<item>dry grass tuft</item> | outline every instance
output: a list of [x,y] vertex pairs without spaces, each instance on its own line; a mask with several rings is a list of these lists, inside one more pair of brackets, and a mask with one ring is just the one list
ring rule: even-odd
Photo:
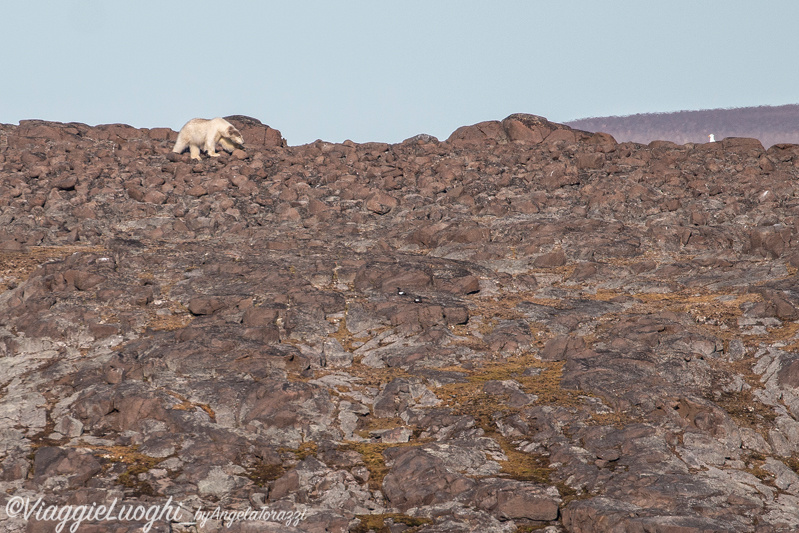
[[95,451],[95,456],[100,451],[99,460],[112,463],[123,463],[129,466],[125,472],[117,477],[117,483],[133,491],[136,496],[146,495],[151,496],[157,496],[156,492],[148,482],[139,479],[138,475],[147,472],[162,462],[165,458],[155,458],[137,452],[138,446],[93,446],[87,445],[86,447]]
[[[492,380],[515,380],[525,393],[538,395],[537,404],[573,407],[584,405],[579,396],[586,396],[586,392],[562,389],[561,382],[565,362],[544,362],[530,353],[523,353],[494,361],[485,362],[481,368],[468,370],[461,367],[446,367],[441,370],[459,371],[468,374],[468,382],[443,385],[434,391],[444,404],[461,414],[470,414],[477,417],[499,413],[516,411],[505,405],[501,398],[486,395],[481,391],[486,382]],[[538,368],[542,371],[537,375],[523,375],[524,371],[530,368]]]
[[329,335],[329,337],[336,339],[347,352],[352,352],[357,348],[356,343],[364,343],[371,339],[368,337],[354,337],[352,333],[348,330],[346,322],[346,317],[342,317],[337,319],[338,328],[337,331]]
[[282,477],[286,470],[284,466],[277,464],[258,463],[247,470],[246,476],[256,484],[257,486],[262,487],[268,486],[269,483]]
[[49,261],[60,260],[76,252],[89,252],[98,253],[107,251],[104,247],[96,246],[80,246],[71,245],[67,246],[41,246],[31,247],[24,251],[0,251],[0,287],[0,291],[6,290],[14,284],[24,282],[38,266]]
[[358,452],[361,455],[365,465],[369,471],[369,476],[368,485],[371,490],[381,490],[383,481],[388,472],[383,453],[386,449],[395,447],[418,446],[421,442],[397,443],[392,444],[386,443],[349,442],[339,446],[339,450],[350,450]]
[[554,471],[549,465],[550,463],[549,458],[541,454],[528,453],[519,451],[513,443],[508,439],[495,432],[490,434],[491,438],[497,441],[508,459],[505,461],[499,461],[501,468],[501,476],[521,481],[533,481],[539,483],[546,484],[550,484],[550,475]]
[[187,327],[192,321],[192,317],[189,315],[182,315],[168,315],[166,316],[156,315],[147,323],[146,327],[153,331],[173,331]]
[[215,421],[215,413],[209,404],[203,404],[195,402],[192,402],[180,394],[169,390],[164,391],[181,401],[181,403],[171,407],[171,409],[179,410],[192,411],[197,408],[200,408],[208,414],[212,421]]
[[433,523],[433,519],[414,517],[397,513],[389,513],[377,515],[357,515],[356,518],[361,522],[350,531],[353,533],[366,533],[370,531],[378,533],[391,533],[392,530],[386,522],[389,521],[393,524],[402,524],[408,527],[401,530],[405,533],[410,533],[425,525]]

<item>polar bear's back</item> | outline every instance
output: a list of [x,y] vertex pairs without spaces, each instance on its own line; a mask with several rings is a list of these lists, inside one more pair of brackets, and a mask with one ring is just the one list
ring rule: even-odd
[[212,125],[212,122],[220,120],[224,121],[225,120],[220,118],[210,119],[196,118],[187,122],[181,129],[179,133],[180,140],[188,144],[203,144]]

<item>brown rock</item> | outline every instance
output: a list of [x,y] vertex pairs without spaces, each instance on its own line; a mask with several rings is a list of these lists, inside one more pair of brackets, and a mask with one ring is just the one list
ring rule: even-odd
[[68,270],[63,273],[64,278],[68,284],[73,286],[80,291],[84,291],[92,288],[107,280],[104,276],[86,271],[74,270]]
[[764,155],[759,158],[758,162],[761,169],[766,172],[773,172],[776,168],[770,159],[765,155]]
[[72,174],[72,175],[65,176],[58,179],[53,182],[53,186],[58,189],[65,190],[74,190],[78,180],[76,175]]
[[436,289],[445,292],[455,295],[460,295],[473,294],[480,291],[480,283],[478,277],[471,275],[465,275],[467,276],[457,277],[448,279],[434,278],[434,285]]
[[490,229],[473,224],[463,224],[465,225],[448,226],[446,232],[442,235],[442,239],[446,242],[471,243],[478,243],[490,241]]
[[0,250],[4,251],[13,252],[22,252],[28,250],[24,243],[19,242],[14,239],[8,239],[0,242]]
[[595,264],[588,262],[582,262],[577,264],[571,275],[569,277],[570,280],[576,281],[580,281],[589,279],[598,273],[598,269]]
[[502,143],[507,143],[509,139],[507,134],[499,121],[486,121],[470,126],[464,126],[455,130],[446,141],[447,142],[456,146],[466,146],[476,144],[483,144],[487,142]]
[[568,262],[565,253],[561,250],[557,250],[552,252],[540,255],[533,261],[533,265],[538,268],[553,268],[563,266]]
[[380,192],[376,192],[369,197],[366,201],[365,206],[368,210],[380,215],[383,215],[389,212],[398,205],[397,199],[385,193]]
[[242,320],[243,324],[248,327],[260,327],[273,325],[278,317],[278,309],[259,307],[249,307],[244,313]]
[[112,335],[119,333],[119,327],[115,325],[111,324],[104,324],[93,322],[88,324],[89,331],[93,335],[95,339],[101,339],[106,338]]
[[721,142],[722,148],[725,150],[753,150],[759,152],[766,152],[762,144],[758,139],[737,137],[726,137]]
[[799,311],[795,306],[788,298],[785,294],[778,291],[766,288],[756,288],[751,291],[762,295],[766,304],[772,306],[774,311],[773,315],[782,320],[796,320],[799,316]]
[[361,291],[372,289],[377,289],[385,293],[396,294],[398,290],[408,291],[421,289],[431,286],[433,281],[431,273],[426,270],[402,265],[385,265],[378,263],[368,263],[359,269],[353,281],[355,288]]
[[27,460],[21,459],[15,459],[10,457],[5,460],[0,468],[0,480],[5,481],[13,481],[27,478],[31,465]]
[[604,154],[600,153],[585,153],[577,156],[577,167],[581,169],[594,169],[592,170],[600,169],[603,167],[605,160]]
[[63,129],[56,123],[50,123],[45,121],[35,120],[20,120],[16,134],[22,137],[37,138],[42,138],[57,141],[64,140],[65,137]]
[[773,258],[780,257],[785,251],[787,246],[791,241],[791,231],[787,228],[778,229],[772,226],[766,227],[759,227],[751,229],[749,233],[749,246],[751,253]]
[[98,125],[93,130],[97,139],[100,139],[116,141],[143,138],[145,133],[143,131],[125,124],[108,124],[106,125]]
[[585,142],[588,144],[595,145],[599,147],[601,151],[606,152],[610,151],[615,150],[615,146],[618,144],[615,138],[610,134],[601,132],[597,132],[590,136]]
[[276,130],[254,118],[241,115],[223,117],[236,127],[241,133],[244,140],[245,148],[249,146],[258,146],[283,148],[287,146],[285,139],[282,138],[280,131]]
[[576,142],[576,137],[573,131],[569,129],[557,129],[544,139],[544,143],[550,144],[554,144],[562,142],[565,143],[572,143]]
[[458,306],[456,307],[445,307],[443,311],[445,319],[447,324],[451,325],[455,325],[466,324],[469,319],[469,313],[467,308]]
[[276,211],[281,220],[286,220],[291,221],[298,222],[302,220],[302,216],[299,211],[288,202],[283,202],[277,206]]
[[577,167],[569,166],[561,162],[555,162],[548,165],[543,168],[543,176],[542,183],[547,190],[554,190],[569,185],[577,185],[581,182],[575,168]]
[[144,189],[134,182],[132,181],[125,184],[125,189],[131,199],[135,200],[139,202],[143,202],[145,193]]
[[444,323],[444,317],[443,308],[438,305],[431,305],[419,305],[417,310],[419,323],[423,328],[427,328]]
[[298,473],[296,469],[292,469],[281,477],[274,481],[270,493],[270,498],[274,501],[278,500],[296,491],[300,486],[300,482]]
[[36,452],[34,460],[34,476],[38,483],[43,483],[48,477],[63,475],[69,478],[69,487],[73,488],[83,485],[102,469],[100,463],[89,453],[81,453],[76,450],[49,446],[39,448]]
[[570,357],[583,352],[586,348],[585,341],[580,337],[575,337],[560,335],[548,341],[544,347],[539,353],[539,357],[544,361],[560,361],[568,359]]
[[208,190],[203,186],[198,184],[190,188],[185,191],[188,195],[196,197],[200,197],[204,196],[208,194]]
[[442,231],[448,227],[449,225],[445,223],[435,223],[418,228],[410,235],[409,242],[413,244],[416,244],[427,247],[432,247],[438,244]]
[[392,448],[383,453],[393,461],[393,465],[384,479],[382,489],[389,502],[403,511],[412,507],[447,502],[473,488],[475,484],[474,480],[451,472],[441,465],[441,461],[424,451],[412,447],[398,449]]
[[217,178],[209,180],[205,186],[206,190],[208,194],[212,194],[226,190],[230,186],[230,182],[228,179],[219,177],[221,178]]
[[210,296],[211,297],[196,297],[190,300],[188,306],[189,311],[194,315],[210,315],[225,307],[226,303],[224,299]]
[[544,522],[558,519],[560,499],[557,492],[537,483],[526,483],[510,480],[487,479],[483,481],[475,492],[475,500],[481,503],[481,507],[487,507],[501,520],[514,520],[523,519]]
[[[534,126],[532,128],[525,125],[519,120],[510,117],[502,120],[502,125],[510,141],[518,141],[533,144],[540,143],[544,138],[544,136],[539,128]],[[546,131],[547,135],[550,132]]]
[[782,387],[799,388],[799,359],[794,359],[783,363],[778,373],[778,379],[779,383]]
[[93,208],[89,205],[84,205],[77,208],[73,211],[74,216],[75,216],[79,219],[97,219],[97,214]]
[[142,201],[149,203],[156,204],[162,204],[167,200],[167,195],[157,190],[149,190],[143,195]]
[[177,139],[177,133],[172,130],[168,128],[153,128],[148,131],[149,137],[154,140],[160,140],[164,141],[169,140],[173,141]]
[[325,212],[330,210],[330,208],[327,204],[322,201],[315,199],[311,199],[308,204],[307,208],[310,215],[317,215]]

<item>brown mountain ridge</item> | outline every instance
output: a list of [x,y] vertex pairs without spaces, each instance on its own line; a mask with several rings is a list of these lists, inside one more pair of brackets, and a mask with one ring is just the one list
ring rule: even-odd
[[783,143],[799,144],[799,104],[777,106],[765,106],[673,112],[669,113],[651,113],[620,116],[585,118],[565,123],[572,127],[588,131],[609,133],[620,142],[630,141],[647,144],[655,140],[666,140],[679,144],[708,142],[708,135],[712,133],[717,141],[727,137],[741,137],[756,138],[767,148],[773,145]]

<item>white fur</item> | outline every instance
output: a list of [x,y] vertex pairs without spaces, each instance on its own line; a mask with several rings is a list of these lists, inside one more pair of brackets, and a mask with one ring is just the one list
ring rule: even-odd
[[237,148],[243,148],[243,139],[240,132],[231,124],[222,118],[206,119],[195,118],[186,123],[179,132],[173,152],[182,153],[188,146],[192,159],[200,160],[200,150],[207,152],[210,157],[219,157],[215,149],[218,142],[226,151],[231,152]]

